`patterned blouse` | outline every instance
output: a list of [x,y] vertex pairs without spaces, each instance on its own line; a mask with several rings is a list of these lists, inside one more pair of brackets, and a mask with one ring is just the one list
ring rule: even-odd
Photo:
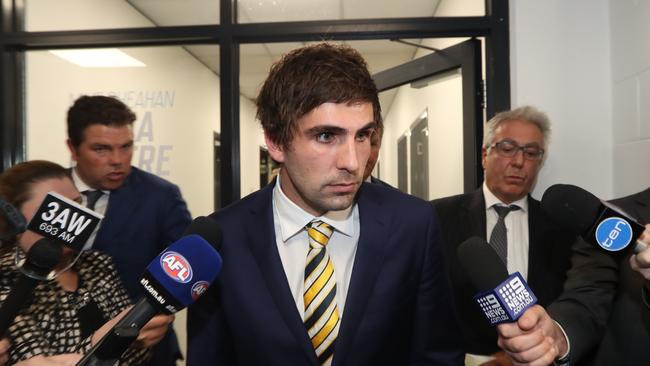
[[[24,307],[10,326],[8,332],[11,343],[9,365],[38,355],[49,356],[66,353],[86,353],[91,347],[90,340],[94,331],[105,322],[117,315],[131,303],[118,277],[110,256],[97,251],[84,251],[73,267],[79,275],[79,285],[76,292],[68,292],[63,290],[57,281],[42,282],[35,288],[33,300],[28,308]],[[14,264],[14,250],[0,255],[0,304],[8,295],[12,285],[20,274]],[[151,357],[148,349],[130,349],[121,358],[120,365],[139,365]]]

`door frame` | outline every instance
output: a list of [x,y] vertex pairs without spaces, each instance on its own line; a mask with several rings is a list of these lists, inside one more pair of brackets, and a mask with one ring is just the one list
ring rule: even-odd
[[484,117],[483,90],[481,56],[481,42],[476,39],[471,39],[458,44],[372,75],[380,92],[395,88],[422,79],[427,78],[456,69],[460,69],[462,81],[463,129],[463,187],[465,193],[473,191],[480,186],[483,180],[483,170],[481,161]]

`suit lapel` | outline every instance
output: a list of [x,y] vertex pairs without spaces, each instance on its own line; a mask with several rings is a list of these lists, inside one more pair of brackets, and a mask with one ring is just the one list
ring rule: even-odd
[[363,317],[373,287],[384,259],[386,239],[390,237],[389,227],[390,217],[390,211],[382,207],[382,197],[373,190],[368,188],[365,182],[358,195],[358,203],[360,219],[360,235],[355,257],[354,265],[339,333],[335,350],[334,363],[338,365],[345,364],[345,358],[349,352],[353,352],[352,345],[360,323]]
[[[137,172],[134,167],[122,186],[116,190],[110,192],[107,208],[105,214],[105,218],[102,222],[96,238],[94,242],[100,245],[111,240],[103,240],[104,236],[104,232],[113,233],[120,233],[119,227],[128,227],[131,215],[134,211],[137,201],[134,197],[136,196],[134,180],[136,180],[138,172]],[[99,247],[94,247],[97,249],[103,249]]]
[[[482,189],[479,189],[475,191],[463,205],[465,211],[466,221],[469,226],[468,231],[469,235],[465,235],[465,239],[466,239],[472,236],[477,236],[482,238],[486,238],[486,212],[485,201]],[[458,228],[462,228],[462,223],[458,223],[461,224]]]
[[646,224],[650,223],[650,189],[644,191],[636,197],[635,202],[636,203],[635,208],[637,218],[642,224]]
[[274,219],[272,207],[272,193],[274,184],[269,184],[263,190],[256,201],[252,202],[250,223],[260,223],[259,227],[252,227],[247,232],[248,237],[246,241],[250,248],[265,281],[268,289],[287,327],[294,336],[312,364],[318,365],[317,359],[303,322],[298,311],[277,249],[274,225]]
[[[546,256],[550,250],[544,245],[550,245],[550,243],[545,243],[546,233],[548,229],[545,221],[540,216],[542,215],[538,202],[529,197],[528,200],[529,211],[528,216],[528,229],[529,233],[528,238],[529,242],[528,271],[527,281],[531,287],[535,288],[538,282],[541,283],[544,281],[544,274],[546,270],[543,263],[547,263]],[[539,288],[545,288],[545,286],[539,286]]]

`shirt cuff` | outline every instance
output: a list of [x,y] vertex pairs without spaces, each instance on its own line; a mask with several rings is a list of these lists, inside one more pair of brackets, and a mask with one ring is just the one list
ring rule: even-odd
[[567,345],[567,351],[557,359],[554,363],[554,365],[559,366],[568,366],[570,363],[570,352],[571,348],[570,341],[565,331],[561,325],[557,322],[555,322],[556,324],[562,332],[565,339],[566,339]]

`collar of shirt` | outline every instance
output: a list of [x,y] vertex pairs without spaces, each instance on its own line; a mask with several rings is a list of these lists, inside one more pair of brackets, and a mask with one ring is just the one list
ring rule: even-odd
[[[303,230],[308,223],[312,221],[315,217],[301,208],[289,199],[283,192],[281,188],[280,177],[278,174],[273,193],[273,200],[278,214],[281,231],[282,241],[286,243],[289,239]],[[357,210],[357,203],[345,210],[335,211],[330,211],[321,216],[315,218],[321,220],[333,227],[336,231],[346,236],[353,237],[354,233],[353,211]]]
[[[90,187],[81,179],[76,171],[76,168],[72,168],[72,172],[71,174],[73,182],[78,190],[78,191],[82,193],[85,191],[90,190],[94,190],[96,189]],[[106,190],[102,190],[102,192],[108,196],[109,194],[110,196],[110,191]]]
[[489,212],[492,208],[496,204],[504,206],[516,205],[520,208],[521,212],[526,213],[528,212],[528,200],[526,195],[522,198],[509,204],[505,204],[492,193],[487,186],[485,182],[483,184],[483,191],[485,202],[485,206],[486,212]]

